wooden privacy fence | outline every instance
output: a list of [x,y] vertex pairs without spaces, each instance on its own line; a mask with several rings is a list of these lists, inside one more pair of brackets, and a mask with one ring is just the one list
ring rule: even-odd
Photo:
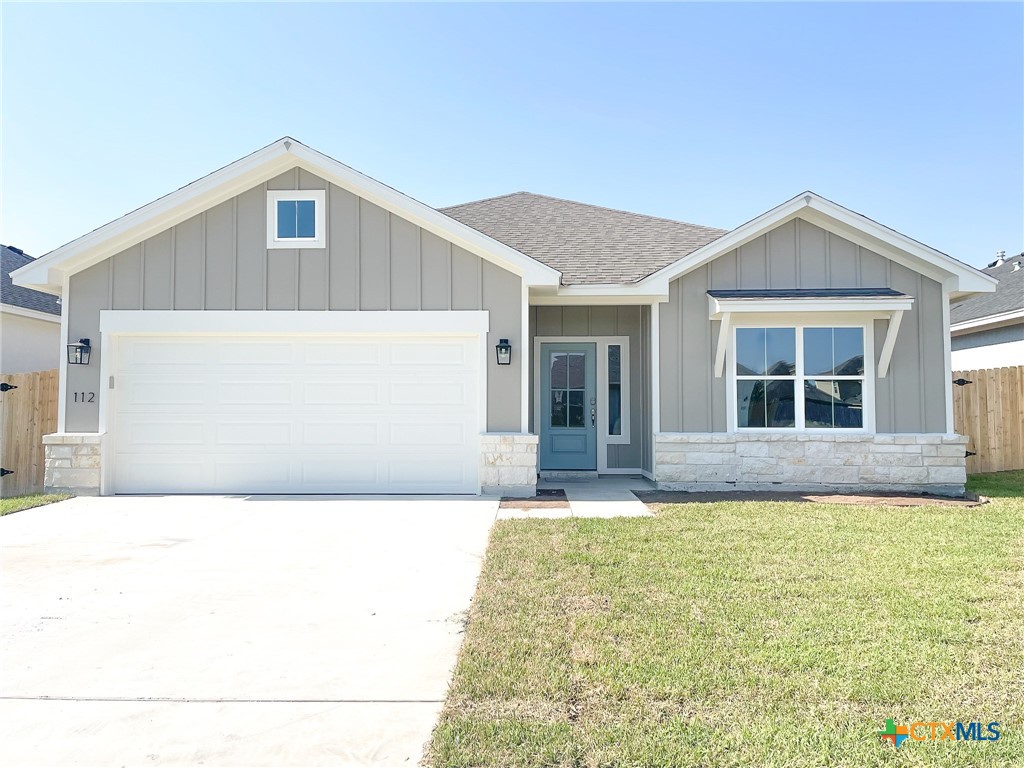
[[0,465],[11,472],[0,478],[0,497],[9,497],[43,491],[45,464],[42,436],[57,431],[58,370],[40,372],[0,375],[0,390],[4,383],[12,388],[0,393]]
[[967,458],[967,473],[974,473],[1024,469],[1024,366],[953,372],[954,382],[961,379],[972,382],[961,386],[953,385],[954,419],[955,431],[970,438],[966,449],[976,454]]

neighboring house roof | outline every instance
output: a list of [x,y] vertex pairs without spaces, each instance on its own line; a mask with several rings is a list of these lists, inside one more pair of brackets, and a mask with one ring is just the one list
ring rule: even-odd
[[726,230],[645,215],[526,192],[517,192],[501,196],[438,209],[443,213],[560,271],[563,285],[633,283],[672,263],[725,234]]
[[1024,314],[1024,253],[1005,260],[1002,264],[985,268],[982,272],[999,281],[995,292],[976,294],[950,307],[950,322],[954,325],[1018,313]]
[[58,297],[52,295],[13,284],[11,277],[13,271],[34,262],[33,258],[27,255],[20,249],[12,246],[0,245],[0,303],[20,308],[60,316],[61,308]]

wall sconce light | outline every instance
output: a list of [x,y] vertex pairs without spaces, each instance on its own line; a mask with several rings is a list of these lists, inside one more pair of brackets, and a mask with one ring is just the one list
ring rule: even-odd
[[502,338],[495,347],[497,362],[498,365],[510,365],[512,348],[507,338]]
[[72,343],[67,345],[67,358],[68,364],[79,365],[88,365],[90,360],[91,350],[90,339],[84,338],[77,343]]

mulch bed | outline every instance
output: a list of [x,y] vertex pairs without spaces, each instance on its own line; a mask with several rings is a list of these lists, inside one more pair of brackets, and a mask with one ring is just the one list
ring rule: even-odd
[[563,489],[543,489],[537,491],[536,497],[522,498],[503,497],[498,508],[511,509],[569,508],[569,504]]
[[741,501],[765,501],[896,506],[901,507],[924,506],[939,506],[972,507],[987,503],[984,497],[955,498],[926,494],[906,494],[881,492],[860,494],[816,494],[792,492],[692,492],[670,491],[635,491],[635,495],[647,505]]

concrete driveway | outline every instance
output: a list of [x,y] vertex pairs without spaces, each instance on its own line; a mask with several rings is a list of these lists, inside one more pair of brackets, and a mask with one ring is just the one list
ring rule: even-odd
[[476,582],[498,501],[472,498],[411,500],[243,497],[121,497],[96,499],[81,498],[0,518],[0,765],[120,765],[295,766],[369,764],[416,766],[441,707],[461,639],[462,621]]

